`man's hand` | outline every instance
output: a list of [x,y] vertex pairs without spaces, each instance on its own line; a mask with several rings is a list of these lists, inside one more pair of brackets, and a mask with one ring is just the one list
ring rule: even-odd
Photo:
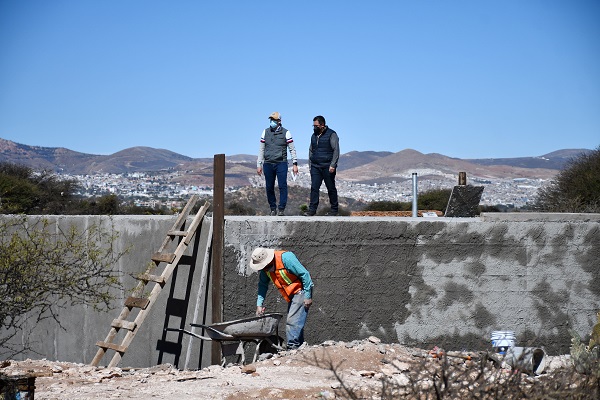
[[257,306],[256,312],[256,316],[260,316],[264,315],[266,307],[262,306]]
[[294,175],[298,175],[298,167],[297,165],[293,165],[293,166],[292,170]]
[[259,176],[262,175],[262,171],[263,171],[262,167],[257,167],[257,173]]
[[336,169],[335,168],[330,166],[329,168],[329,172],[332,173],[334,173]]
[[304,307],[308,310],[312,304],[312,299],[304,299]]

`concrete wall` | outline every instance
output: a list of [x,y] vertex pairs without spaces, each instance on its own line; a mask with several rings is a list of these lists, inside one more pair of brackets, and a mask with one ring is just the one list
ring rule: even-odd
[[[20,359],[44,357],[53,360],[86,363],[90,363],[98,350],[96,342],[105,340],[110,328],[111,321],[117,317],[123,308],[124,301],[139,282],[132,277],[141,274],[151,262],[151,257],[160,247],[177,217],[166,216],[44,216],[50,223],[49,229],[54,231],[59,229],[66,230],[73,226],[83,233],[94,224],[116,232],[120,235],[115,242],[115,252],[128,251],[114,267],[119,273],[123,290],[114,293],[113,309],[106,312],[99,312],[88,306],[73,306],[59,312],[59,317],[62,327],[51,319],[47,319],[31,327],[33,335],[28,336],[28,332],[21,332],[12,343],[19,343],[29,341],[33,350],[14,358]],[[205,218],[197,235],[186,252],[192,259],[191,265],[182,264],[174,272],[170,281],[166,284],[121,362],[119,366],[145,367],[163,363],[170,363],[181,367],[197,368],[200,361],[200,340],[173,332],[162,332],[165,327],[189,329],[189,322],[201,320],[204,308],[206,290],[198,292],[211,219]],[[99,365],[107,365],[115,352],[109,350]],[[177,242],[174,242],[166,248],[173,252]],[[129,320],[133,320],[138,308],[133,310]],[[124,339],[120,336],[114,342],[119,343]],[[29,217],[33,222],[41,217]],[[153,286],[147,286],[149,292]],[[121,330],[121,336],[126,330]]]
[[[225,294],[225,318],[233,319],[252,313],[255,307],[257,275],[247,268],[248,257],[255,245],[292,250],[310,271],[315,283],[314,303],[306,327],[306,339],[310,344],[329,340],[351,340],[376,335],[385,341],[429,347],[436,345],[452,350],[489,348],[490,333],[495,330],[515,330],[519,343],[543,346],[551,353],[566,353],[570,345],[569,327],[584,335],[590,332],[600,306],[600,215],[510,214],[487,214],[480,218],[431,218],[315,217],[255,218],[229,217],[226,223]],[[286,304],[271,290],[266,300],[272,311],[286,312]]]
[[[305,339],[312,344],[328,340],[353,340],[375,335],[386,341],[426,347],[436,345],[458,350],[488,348],[492,330],[515,330],[519,344],[543,345],[550,354],[567,353],[570,342],[569,327],[584,335],[590,332],[600,306],[600,215],[596,214],[486,214],[479,218],[277,217],[226,217],[224,281],[224,320],[253,316],[255,309],[257,274],[247,269],[247,261],[254,246],[269,246],[293,251],[309,270],[315,282],[314,307],[310,310]],[[200,364],[200,347],[206,353],[209,343],[171,332],[164,334],[164,327],[188,327],[191,321],[200,321],[205,307],[205,291],[198,290],[209,228],[206,218],[198,242],[190,248],[190,255],[195,255],[191,266],[181,266],[164,290],[120,365],[139,367],[169,362],[181,368],[197,368]],[[107,313],[99,313],[87,307],[74,307],[59,314],[65,331],[49,320],[34,328],[32,339],[39,354],[27,353],[21,356],[89,363],[97,351],[96,341],[104,340],[111,321],[119,314],[127,291],[118,293],[115,309]],[[137,281],[127,275],[142,272],[176,218],[167,216],[125,216],[119,217],[45,217],[64,228],[72,224],[82,227],[95,223],[113,223],[120,235],[117,248],[129,250],[116,267],[122,274],[124,288],[132,289]],[[268,311],[286,312],[286,303],[271,289],[267,298]],[[108,364],[108,356],[101,364]]]

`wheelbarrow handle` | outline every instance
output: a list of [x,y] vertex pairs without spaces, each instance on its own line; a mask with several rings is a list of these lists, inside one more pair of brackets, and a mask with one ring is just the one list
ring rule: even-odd
[[188,334],[194,337],[198,338],[202,340],[210,341],[214,340],[212,338],[196,334],[196,333],[184,329],[174,328],[165,328],[164,331],[171,331],[182,332],[186,334]]
[[212,332],[218,336],[218,337],[212,339],[222,340],[226,340],[228,339],[233,340],[237,340],[237,338],[229,334],[223,332],[210,326],[201,324],[189,323],[193,327],[200,327],[207,330]]

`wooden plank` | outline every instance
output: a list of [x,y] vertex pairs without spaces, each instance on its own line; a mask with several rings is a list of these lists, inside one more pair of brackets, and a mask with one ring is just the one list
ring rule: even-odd
[[190,233],[184,240],[188,246],[195,234],[199,225],[203,219],[211,204],[206,200],[205,203],[199,210],[195,216],[188,230]]
[[152,255],[151,260],[157,262],[164,262],[169,264],[172,263],[176,256],[174,253],[161,253],[157,252]]
[[[107,350],[103,348],[99,348],[97,352],[90,365],[97,366],[105,354]],[[118,333],[117,329],[111,327],[106,337],[105,342],[112,342],[112,341]],[[123,307],[123,308],[117,319],[122,320],[128,317],[131,311],[128,307]],[[143,287],[142,283],[139,281],[138,288],[140,285]]]
[[[224,209],[225,187],[225,154],[218,154],[214,156],[213,191],[213,229],[211,266],[212,284],[212,319],[213,323],[223,321],[223,263],[224,241]],[[211,360],[212,364],[219,364],[221,361],[221,350],[217,342],[213,342],[211,352]]]
[[99,347],[106,349],[111,349],[120,353],[122,353],[126,352],[127,348],[126,346],[116,345],[118,344],[103,342],[104,341],[99,341],[95,344]]
[[148,305],[150,302],[148,298],[147,298],[128,297],[125,301],[125,306],[129,308],[134,308],[132,307],[140,308],[144,310],[145,310]]
[[166,282],[165,278],[163,276],[148,274],[141,274],[136,278],[145,282],[154,282],[158,283],[162,285]]
[[180,231],[169,231],[167,234],[167,235],[172,236],[184,236],[184,237],[188,235],[188,231],[182,231],[178,230]]
[[[181,230],[181,228],[185,222],[189,214],[199,199],[199,195],[193,195],[188,202],[169,231],[174,231]],[[168,244],[172,242],[173,238],[167,235],[161,246],[158,251],[160,253],[167,248]]]
[[113,328],[122,329],[120,328],[126,329],[132,331],[136,329],[137,325],[135,322],[127,321],[125,321],[116,319],[112,321],[111,325]]
[[[198,288],[197,296],[192,321],[199,321],[200,306],[204,301],[204,296],[206,288],[206,283],[208,279],[208,273],[210,262],[210,258],[212,243],[212,219],[208,225],[207,241],[204,255],[200,281]],[[187,371],[191,358],[191,355],[193,344],[191,340],[188,343],[184,367]],[[205,319],[208,303],[207,301],[202,312],[203,317],[201,321],[203,325],[207,323]],[[200,346],[200,354],[203,354],[204,345],[204,341],[201,341]],[[191,331],[194,332],[196,328],[192,327]]]

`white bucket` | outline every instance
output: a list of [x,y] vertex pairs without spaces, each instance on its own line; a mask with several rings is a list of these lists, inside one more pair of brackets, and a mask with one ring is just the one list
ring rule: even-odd
[[506,354],[507,348],[515,346],[515,335],[514,331],[492,331],[491,336],[492,346],[497,353],[502,354]]

